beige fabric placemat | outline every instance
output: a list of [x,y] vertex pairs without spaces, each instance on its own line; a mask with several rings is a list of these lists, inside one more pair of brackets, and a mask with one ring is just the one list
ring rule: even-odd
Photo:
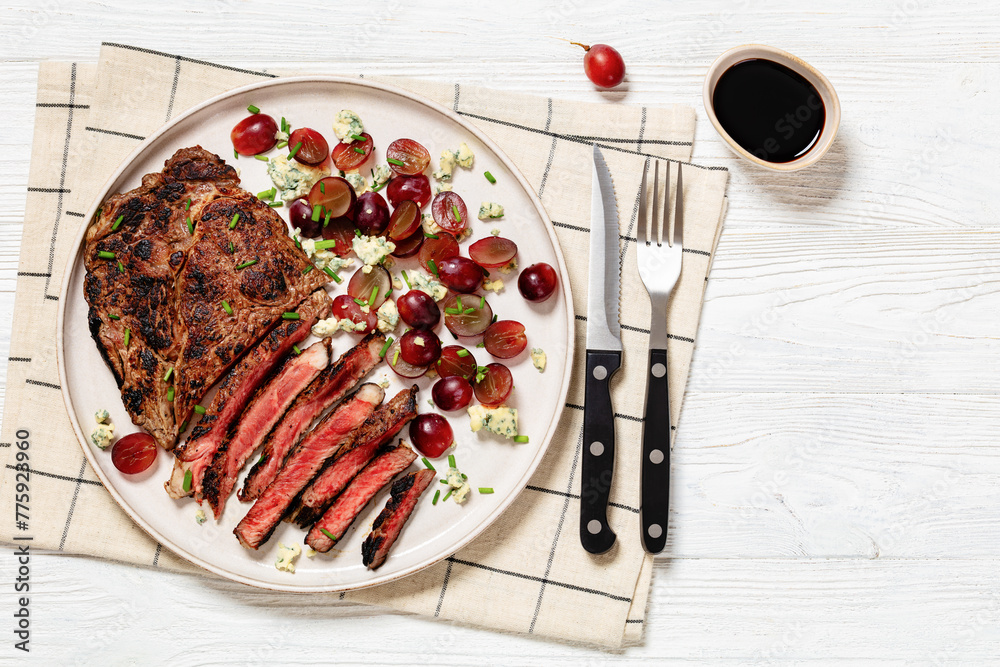
[[[303,604],[328,604],[337,600],[366,603],[496,629],[615,647],[641,639],[653,560],[640,549],[638,517],[638,470],[649,307],[635,267],[634,234],[641,169],[646,155],[687,162],[694,134],[694,111],[680,106],[662,108],[571,102],[460,85],[396,79],[390,82],[448,106],[484,130],[514,160],[539,195],[553,221],[570,272],[577,315],[576,350],[584,350],[592,141],[602,144],[615,182],[621,223],[624,299],[622,306],[624,362],[613,388],[618,444],[610,520],[620,539],[609,553],[594,557],[583,551],[578,538],[579,463],[583,396],[583,355],[578,353],[567,404],[549,451],[529,485],[509,510],[473,543],[437,565],[399,581],[363,591],[303,598]],[[61,397],[55,350],[59,290],[73,242],[96,193],[125,156],[169,118],[220,91],[275,76],[123,45],[103,44],[100,64],[43,63],[40,69],[35,129],[0,448],[0,516],[16,517],[17,466],[29,466],[30,513],[0,524],[0,542],[93,556],[177,571],[205,573],[174,556],[136,527],[102,487],[79,449]],[[668,314],[671,387],[685,387],[706,282],[725,210],[726,170],[693,165],[685,168],[685,249],[683,271]],[[672,419],[678,425],[683,391],[673,391]]]

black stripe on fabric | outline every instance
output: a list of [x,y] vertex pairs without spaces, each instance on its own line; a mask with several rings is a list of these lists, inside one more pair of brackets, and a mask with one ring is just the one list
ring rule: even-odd
[[644,619],[626,619],[625,623],[628,624],[642,624],[644,623]]
[[442,586],[437,605],[434,614],[435,617],[439,617],[452,570],[453,562],[449,556],[443,580]]
[[45,294],[44,297],[47,300],[49,300],[58,301],[60,297],[47,294]]
[[453,110],[455,113],[459,113],[460,86],[459,83],[455,83],[454,89],[454,93]]
[[90,126],[86,126],[85,129],[89,131],[132,139],[141,141],[145,139],[145,137],[139,135],[100,128]]
[[540,577],[512,571],[460,559],[453,557],[447,557],[448,563],[455,563],[487,571],[498,574],[502,574],[522,579],[540,582],[544,585],[550,585],[580,592],[596,595],[623,602],[631,602],[633,598],[613,594],[607,592],[549,579],[545,577]]
[[78,217],[82,218],[86,215],[83,213],[72,211],[65,211],[66,215],[74,217]]
[[588,233],[591,231],[588,228],[580,226],[560,222],[552,221],[553,226]]
[[270,78],[277,78],[277,75],[265,72],[230,66],[220,64],[154,50],[111,42],[102,42],[102,46],[117,48],[173,59],[179,59],[183,61],[224,70],[255,75]]
[[50,193],[67,194],[71,192],[71,190],[62,188],[63,187],[57,188],[29,187],[27,189],[28,192],[45,193]]
[[88,105],[83,105],[64,103],[36,103],[36,108],[63,108],[84,109],[88,109],[91,107]]
[[[573,499],[579,499],[581,495],[577,494],[563,492],[556,490],[530,485],[524,487],[533,491],[566,497]],[[609,502],[609,505],[615,507],[626,510],[633,513],[638,514],[641,510],[619,503]]]
[[63,551],[68,534],[78,497],[81,484],[83,480],[82,476],[86,468],[86,459],[84,456],[77,478],[66,521],[58,549],[59,551]]
[[644,105],[641,109],[641,119],[637,143],[637,150],[642,152],[642,146],[644,134],[647,118],[647,109]]
[[61,389],[60,385],[31,379],[25,379],[26,384],[27,384],[49,388],[57,390]]
[[[553,161],[558,139],[557,135],[551,133],[552,140],[546,165],[542,177],[537,196],[541,197],[545,189],[546,185]],[[548,98],[547,102],[548,106],[545,130],[548,134],[551,123],[553,112],[552,98]]]
[[23,277],[30,277],[47,278],[51,276],[51,273],[47,272],[36,272],[18,271],[16,276]]
[[157,543],[157,547],[154,556],[152,564],[153,567],[158,567],[158,563],[159,559],[162,549],[162,544]]
[[175,68],[166,116],[165,122],[170,120],[171,118],[178,86],[181,61],[181,59],[178,55],[176,58]]
[[641,183],[636,194],[632,215],[631,215],[626,233],[624,237],[625,241],[620,250],[620,273],[623,266],[625,257],[629,246],[629,239],[632,233],[635,228],[641,199],[642,188]]
[[23,362],[27,363],[31,362],[31,358],[27,357],[9,357],[9,361],[14,362]]
[[[26,471],[31,475],[37,475],[60,480],[93,485],[98,486],[102,486],[101,482],[85,479],[81,477],[76,478],[72,477],[38,470],[33,468]],[[17,465],[6,464],[6,468],[12,470],[18,470]],[[11,443],[6,443],[8,447]]]
[[[563,138],[570,140],[579,140],[583,143],[603,142],[614,143],[636,143],[638,139],[614,138],[597,136],[575,135],[565,135]],[[658,140],[644,140],[639,139],[640,142],[650,145],[665,145],[692,146],[694,142],[686,141]]]

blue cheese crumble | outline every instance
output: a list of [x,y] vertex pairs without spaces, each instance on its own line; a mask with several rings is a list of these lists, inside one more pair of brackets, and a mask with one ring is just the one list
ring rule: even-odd
[[484,277],[483,282],[483,288],[488,291],[491,291],[495,293],[499,293],[504,287],[504,282],[500,278],[492,279]]
[[484,430],[512,439],[518,434],[517,413],[516,408],[501,407],[497,408],[488,408],[481,405],[474,405],[467,409],[470,419],[470,427],[473,432]]
[[114,424],[98,424],[90,434],[90,438],[93,445],[103,450],[107,448],[111,443],[113,439],[114,428]]
[[380,263],[394,251],[396,247],[394,243],[382,237],[374,236],[363,236],[356,236],[352,241],[352,246],[354,251],[360,260],[367,266],[373,266]]
[[399,315],[395,302],[391,299],[387,299],[379,308],[376,312],[378,320],[377,327],[380,332],[385,333],[389,333],[395,330],[399,322]]
[[433,194],[436,195],[442,193],[440,192],[452,191],[453,187],[451,183],[447,182],[436,182],[433,187]]
[[466,143],[462,141],[455,155],[456,161],[458,165],[469,170],[473,166],[474,158],[474,154]]
[[94,418],[97,424],[106,424],[110,423],[110,414],[108,410],[101,408],[103,409],[98,409],[95,413]]
[[360,135],[365,131],[360,117],[354,112],[350,110],[345,109],[338,112],[334,119],[333,126],[333,130],[335,134],[342,143],[351,143],[355,140],[350,137],[355,134]]
[[456,467],[449,467],[446,478],[446,482],[452,491],[450,497],[458,504],[463,504],[468,498],[471,488],[467,481],[466,477]]
[[422,214],[421,223],[423,230],[425,234],[436,235],[440,234],[445,231],[434,221],[433,217],[427,214]]
[[481,204],[478,214],[478,219],[483,220],[496,219],[504,216],[504,207],[498,203],[484,201]]
[[451,181],[456,164],[457,152],[445,148],[441,155],[439,162],[439,169],[431,174],[434,179],[440,181]]
[[540,372],[544,372],[547,365],[547,354],[540,348],[536,348],[532,347],[530,352],[530,356],[533,366]]
[[202,509],[199,509],[195,514],[195,518],[196,522],[200,525],[204,524],[207,520],[206,512]]
[[340,319],[335,316],[317,321],[311,328],[312,334],[320,338],[326,338],[331,337],[340,331],[349,332],[363,331],[367,328],[367,324],[363,322],[357,324],[349,318]]
[[346,172],[344,177],[351,185],[357,195],[360,195],[369,190],[369,187],[365,176],[357,172]]
[[419,270],[416,270],[408,274],[409,281],[412,289],[423,291],[437,301],[443,300],[448,295],[448,288],[429,274]]
[[292,164],[285,156],[281,155],[273,158],[267,163],[267,172],[276,188],[280,190],[282,199],[286,202],[307,195],[315,183],[331,173],[328,167],[313,167],[298,163]]
[[349,267],[354,264],[354,259],[349,257],[343,258],[326,249],[316,249],[315,245],[316,239],[301,239],[299,228],[295,228],[292,235],[300,244],[303,251],[314,265],[321,270],[327,268],[336,273],[345,268]]
[[378,191],[392,178],[392,172],[390,168],[386,163],[382,165],[378,165],[372,172],[372,189]]
[[499,268],[500,273],[509,274],[517,270],[517,261],[516,256],[507,264]]
[[291,573],[295,573],[295,560],[301,553],[301,548],[298,544],[294,543],[287,545],[279,542],[277,558],[275,564],[276,570],[285,571]]

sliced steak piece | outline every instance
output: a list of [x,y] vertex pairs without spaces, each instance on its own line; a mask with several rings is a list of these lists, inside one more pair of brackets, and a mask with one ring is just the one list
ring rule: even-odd
[[397,475],[405,470],[417,457],[416,453],[400,441],[400,445],[380,454],[357,475],[312,528],[306,538],[306,544],[319,552],[327,552],[344,534],[369,501]]
[[276,478],[265,490],[233,531],[243,546],[255,550],[268,539],[296,497],[322,467],[325,461],[335,454],[351,438],[351,434],[362,425],[384,398],[384,391],[380,386],[369,383],[361,386],[357,392],[343,401],[305,438],[289,457]]
[[[83,253],[86,272],[84,290],[89,306],[88,321],[92,337],[118,383],[126,410],[134,422],[149,432],[164,448],[172,448],[193,407],[248,347],[264,336],[285,311],[289,311],[327,280],[320,272],[301,273],[310,263],[288,235],[285,223],[270,207],[240,187],[236,171],[217,156],[199,147],[181,149],[166,161],[163,172],[144,175],[141,187],[105,200],[100,214],[87,231]],[[170,368],[173,382],[172,402],[166,393],[172,387],[162,379]],[[230,225],[238,213],[238,224]]]
[[[219,446],[253,394],[275,367],[286,358],[292,347],[310,335],[311,326],[319,319],[327,317],[331,311],[331,301],[325,290],[318,290],[296,310],[301,319],[287,321],[277,327],[241,359],[222,382],[209,407],[186,441],[174,449],[175,459],[170,479],[165,484],[166,492],[175,499],[194,494],[199,503],[202,498],[202,479]],[[188,491],[184,491],[184,480],[188,470],[193,474]]]
[[330,339],[312,345],[297,355],[289,356],[266,384],[259,388],[218,448],[202,482],[203,495],[218,520],[241,470],[298,395],[330,364]]
[[241,500],[250,501],[258,498],[276,477],[288,454],[299,442],[308,427],[328,407],[339,400],[380,362],[380,353],[386,338],[380,333],[371,333],[357,345],[346,352],[333,364],[329,366],[298,396],[281,421],[268,435],[264,443],[263,458],[254,465],[238,495]]
[[390,499],[373,523],[372,531],[365,539],[362,545],[362,555],[363,563],[368,569],[375,570],[383,564],[391,548],[416,505],[419,498],[435,478],[435,473],[428,468],[410,473],[394,482],[390,490]]
[[371,461],[380,447],[388,442],[411,420],[416,416],[416,403],[417,385],[413,385],[409,390],[403,390],[387,403],[379,407],[353,435],[351,441],[340,450],[335,457],[329,460],[323,470],[302,493],[297,505],[290,514],[290,520],[304,528],[313,524],[360,470]]

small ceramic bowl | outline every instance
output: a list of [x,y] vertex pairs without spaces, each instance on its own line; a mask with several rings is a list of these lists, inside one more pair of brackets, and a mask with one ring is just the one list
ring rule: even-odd
[[[719,56],[709,69],[704,81],[703,98],[706,111],[713,125],[735,154],[755,164],[774,171],[789,172],[805,168],[817,161],[828,151],[836,136],[841,116],[839,99],[832,85],[824,75],[804,61],[789,53],[773,47],[755,44],[749,44],[730,49]],[[715,88],[721,75],[733,65],[749,59],[764,59],[786,66],[806,79],[819,93],[826,111],[825,122],[814,145],[800,157],[785,163],[769,162],[751,153],[738,144],[723,128],[714,112],[713,99]]]

